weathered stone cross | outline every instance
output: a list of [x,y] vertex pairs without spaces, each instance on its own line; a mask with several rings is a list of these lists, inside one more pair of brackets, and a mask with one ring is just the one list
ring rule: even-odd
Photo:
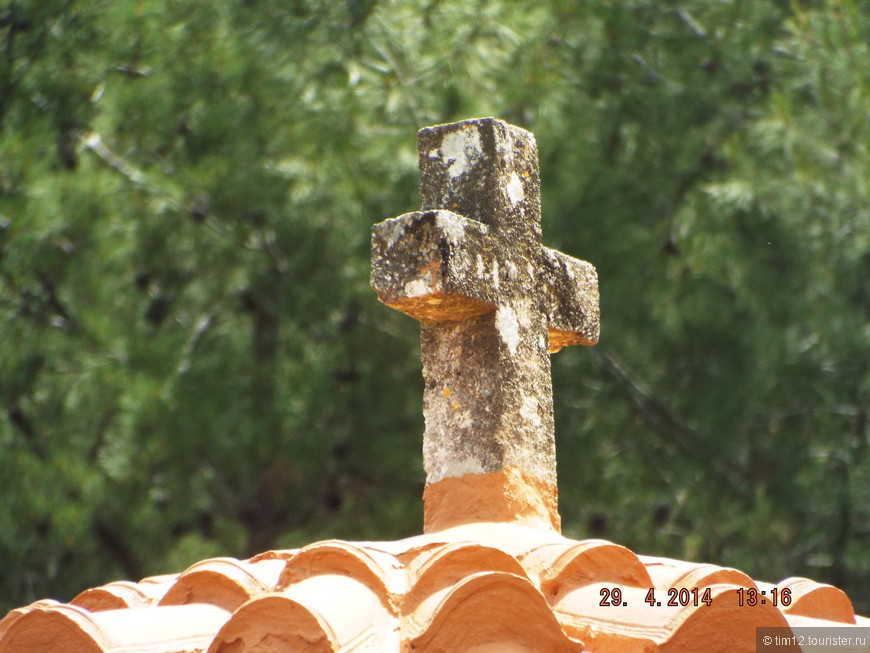
[[525,521],[559,529],[551,378],[549,353],[571,344],[595,344],[599,335],[598,276],[590,264],[541,246],[539,175],[536,143],[531,132],[488,118],[424,128],[418,134],[422,210],[381,222],[372,228],[372,284],[382,302],[422,322],[421,348],[424,382],[425,531],[431,531],[471,521]]

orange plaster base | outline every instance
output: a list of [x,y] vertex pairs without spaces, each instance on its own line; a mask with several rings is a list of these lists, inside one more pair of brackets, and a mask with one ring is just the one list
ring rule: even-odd
[[527,525],[548,528],[560,532],[561,522],[557,507],[557,488],[514,467],[508,467],[497,472],[481,474],[467,474],[462,476],[447,478],[435,483],[427,484],[424,490],[424,532],[429,533],[469,523],[484,522],[522,523]]

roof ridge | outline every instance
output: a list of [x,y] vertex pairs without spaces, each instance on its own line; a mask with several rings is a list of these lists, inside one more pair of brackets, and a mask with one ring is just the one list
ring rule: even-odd
[[[714,565],[638,555],[625,547],[600,539],[572,540],[553,532],[511,524],[475,524],[389,542],[319,541],[297,550],[265,554],[241,561],[227,557],[201,560],[180,574],[147,578],[137,583],[110,583],[89,592],[116,591],[134,596],[161,588],[184,604],[171,606],[152,596],[145,606],[127,604],[116,610],[44,601],[11,611],[0,624],[0,653],[47,652],[56,648],[40,645],[40,637],[61,638],[66,653],[116,653],[132,651],[160,651],[168,629],[175,633],[172,652],[193,650],[227,653],[258,646],[263,652],[295,650],[293,642],[327,652],[374,651],[440,651],[453,642],[480,643],[510,636],[526,642],[518,627],[528,628],[547,650],[580,650],[580,645],[606,653],[625,650],[695,651],[698,638],[712,638],[705,651],[749,651],[755,627],[821,625],[847,628],[870,624],[868,620],[855,616],[847,596],[835,587],[802,578],[788,578],[775,585],[753,580],[739,571]],[[774,605],[769,601],[752,606],[745,600],[747,589],[761,590],[790,591],[791,605]],[[225,594],[207,586],[232,581],[249,592],[239,604],[229,608]],[[143,627],[152,637],[153,650],[140,638]],[[139,622],[138,634],[124,631]],[[497,609],[486,604],[501,596]],[[649,605],[650,593],[662,606]],[[190,588],[193,579],[204,586]],[[183,640],[197,644],[183,648]]]

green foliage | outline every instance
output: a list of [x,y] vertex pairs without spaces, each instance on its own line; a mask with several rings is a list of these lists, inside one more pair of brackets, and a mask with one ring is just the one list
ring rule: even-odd
[[368,287],[368,234],[371,223],[415,208],[417,176],[413,132],[422,125],[493,114],[535,131],[542,160],[545,241],[598,266],[602,289],[603,339],[595,349],[563,352],[554,358],[561,506],[566,533],[576,537],[606,537],[642,552],[737,566],[764,580],[804,574],[843,586],[867,612],[868,398],[870,394],[870,156],[867,120],[870,20],[856,2],[796,3],[499,1],[206,2],[18,0],[0,12],[0,517],[0,603],[12,607],[46,595],[61,598],[110,579],[174,571],[199,558],[220,554],[240,556],[324,538],[395,538],[419,531],[421,390],[415,323],[378,305]]

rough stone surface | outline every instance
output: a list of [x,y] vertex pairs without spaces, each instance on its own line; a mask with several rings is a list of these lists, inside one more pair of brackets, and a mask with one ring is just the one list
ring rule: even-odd
[[382,302],[422,322],[421,347],[424,382],[424,461],[428,485],[468,474],[490,474],[509,468],[518,470],[537,487],[550,487],[555,497],[556,473],[549,352],[571,344],[595,344],[599,329],[597,274],[591,265],[541,246],[539,179],[536,143],[531,133],[490,118],[425,128],[419,132],[422,210],[379,223],[372,228],[372,285]]
[[589,263],[569,257],[561,252],[543,247],[543,267],[541,271],[541,279],[545,287],[549,337],[549,349],[553,354],[566,345],[593,345],[598,342],[600,330],[598,282],[596,269]]

